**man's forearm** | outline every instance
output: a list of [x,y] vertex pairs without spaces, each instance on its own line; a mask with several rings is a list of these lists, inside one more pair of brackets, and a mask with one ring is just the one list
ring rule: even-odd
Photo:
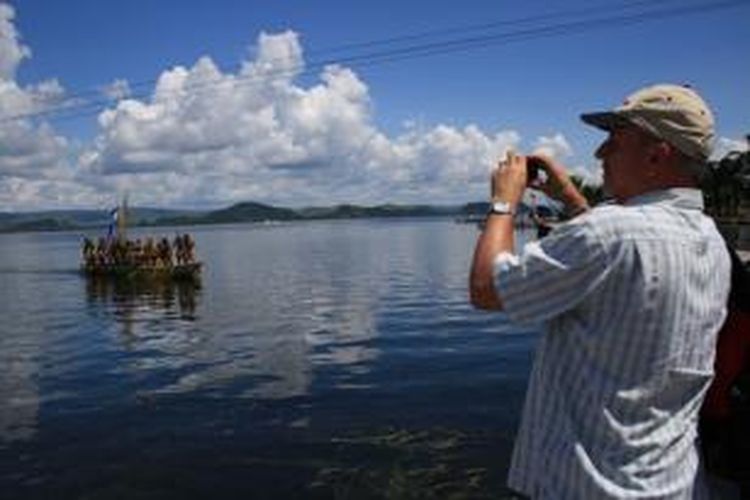
[[589,208],[587,199],[584,197],[572,182],[568,182],[563,188],[561,195],[561,200],[564,204],[569,214],[577,214],[587,210]]
[[502,309],[502,301],[495,289],[493,263],[498,254],[505,252],[512,253],[514,249],[514,237],[513,214],[505,215],[490,215],[487,219],[485,228],[479,238],[475,249],[470,277],[470,295],[472,304],[477,308],[486,309]]

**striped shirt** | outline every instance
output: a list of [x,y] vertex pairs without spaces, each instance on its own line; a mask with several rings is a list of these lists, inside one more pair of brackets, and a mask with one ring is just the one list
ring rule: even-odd
[[623,204],[598,207],[559,227],[542,241],[528,243],[519,256],[501,255],[495,261],[495,284],[510,320],[524,324],[543,324],[544,334],[537,349],[508,478],[509,487],[537,499],[587,499],[622,498],[681,499],[702,497],[705,493],[696,441],[698,411],[712,377],[716,335],[725,317],[731,263],[723,241],[712,220],[702,214],[702,196],[699,190],[678,188],[644,194]]

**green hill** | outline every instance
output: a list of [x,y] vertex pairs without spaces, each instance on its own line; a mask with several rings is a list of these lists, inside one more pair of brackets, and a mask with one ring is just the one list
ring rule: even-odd
[[[404,205],[388,204],[369,206],[346,204],[327,207],[310,207],[298,209],[283,208],[254,202],[242,202],[223,209],[208,211],[194,211],[136,207],[131,207],[128,212],[128,223],[129,227],[146,226],[190,225],[275,221],[368,218],[439,217],[455,216],[467,211],[469,205],[463,206]],[[94,229],[105,231],[113,220],[108,210],[61,210],[17,213],[0,213],[0,232],[46,231],[67,230],[90,230]]]
[[373,206],[365,206],[346,204],[330,207],[310,207],[297,210],[298,215],[306,219],[330,219],[390,217],[419,217],[442,216],[450,216],[459,213],[461,207],[447,206],[409,205],[401,205],[389,204]]
[[297,213],[290,209],[280,208],[253,202],[243,202],[231,206],[227,208],[208,212],[201,212],[170,217],[157,218],[152,225],[182,225],[257,222],[271,220],[278,221],[299,219],[301,217]]
[[25,220],[9,224],[3,228],[4,231],[9,232],[23,232],[46,231],[50,231],[73,230],[81,227],[65,219],[60,219],[47,217],[38,219]]

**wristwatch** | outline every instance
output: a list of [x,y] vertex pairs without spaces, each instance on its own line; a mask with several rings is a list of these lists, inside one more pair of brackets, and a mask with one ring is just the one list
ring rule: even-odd
[[513,215],[514,211],[510,203],[502,201],[491,201],[488,214],[507,215]]

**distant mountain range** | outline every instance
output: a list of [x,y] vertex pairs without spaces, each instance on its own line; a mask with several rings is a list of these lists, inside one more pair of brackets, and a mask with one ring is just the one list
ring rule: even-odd
[[[404,205],[388,204],[373,206],[366,206],[346,204],[328,207],[312,207],[293,209],[250,202],[242,202],[223,209],[206,211],[184,210],[174,210],[139,207],[131,207],[128,211],[128,226],[145,226],[192,225],[273,221],[369,218],[420,217],[458,217],[463,218],[486,213],[487,203],[472,203],[461,206]],[[98,210],[61,210],[55,211],[12,213],[0,213],[0,232],[50,231],[65,230],[82,230],[98,228],[106,229],[112,221],[111,215],[106,211]]]

